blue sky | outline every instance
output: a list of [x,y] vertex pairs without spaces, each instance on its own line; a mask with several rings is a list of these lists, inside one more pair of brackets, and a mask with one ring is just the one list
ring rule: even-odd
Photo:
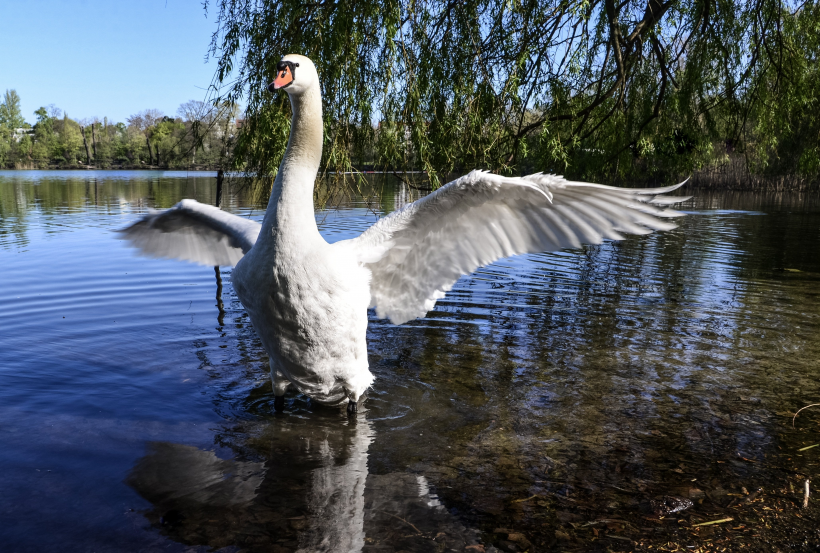
[[22,114],[32,125],[36,119],[33,112],[41,106],[53,104],[65,111],[73,119],[108,116],[109,121],[123,121],[131,114],[150,108],[159,109],[167,115],[175,115],[180,104],[191,99],[203,100],[215,69],[214,61],[204,62],[215,24],[215,13],[212,6],[206,19],[201,0],[0,0],[0,53],[0,94],[7,89],[16,89],[21,98]]

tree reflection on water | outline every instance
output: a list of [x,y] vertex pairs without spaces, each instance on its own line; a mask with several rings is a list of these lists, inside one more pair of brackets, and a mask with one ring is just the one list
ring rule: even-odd
[[[368,336],[370,363],[377,380],[357,419],[350,422],[342,412],[318,407],[302,396],[288,395],[285,414],[274,414],[264,351],[231,287],[229,267],[220,271],[223,289],[214,306],[214,274],[206,267],[200,281],[186,275],[183,301],[174,267],[120,253],[103,277],[70,272],[64,259],[54,300],[40,300],[27,275],[46,272],[28,249],[88,228],[100,229],[99,239],[86,232],[77,248],[121,248],[108,231],[123,226],[145,207],[168,207],[184,196],[213,204],[213,179],[153,178],[27,179],[19,175],[0,184],[0,254],[21,266],[0,306],[0,312],[38,332],[8,327],[0,346],[32,379],[0,389],[5,404],[33,394],[41,405],[110,411],[111,426],[143,423],[131,410],[162,398],[161,417],[202,407],[216,419],[196,445],[157,430],[140,434],[120,476],[147,502],[138,510],[164,545],[243,548],[249,551],[434,551],[438,550],[581,551],[672,549],[816,550],[820,542],[817,501],[802,509],[804,481],[818,478],[818,448],[799,451],[820,441],[820,409],[805,410],[791,428],[794,411],[820,399],[820,200],[812,196],[742,193],[698,194],[677,230],[574,251],[508,258],[461,280],[427,317],[398,327],[371,318]],[[316,214],[323,234],[331,242],[354,235],[383,213],[412,198],[415,191],[397,187],[368,202],[348,198],[339,209]],[[258,218],[262,210],[235,192],[226,196],[226,209]],[[37,317],[62,321],[52,304],[85,315],[57,332]],[[111,437],[75,444],[82,455],[106,451]],[[160,371],[187,383],[167,391],[148,377]],[[667,496],[692,501],[692,506],[675,513],[658,508]],[[102,386],[123,386],[111,392],[124,406],[89,395]],[[107,319],[118,309],[133,316],[130,327],[116,327]],[[108,377],[119,371],[136,381],[133,388]],[[74,505],[77,499],[48,496],[50,504]],[[0,418],[0,431],[20,424],[16,418]],[[61,362],[28,361],[30,354],[53,356]],[[43,419],[31,408],[26,418],[38,429]],[[69,543],[90,550],[79,530]],[[50,450],[39,429],[30,441]],[[90,375],[76,384],[61,375]],[[75,333],[70,356],[63,337]],[[730,522],[703,527],[696,524],[729,518]],[[58,250],[41,255],[50,264]]]
[[477,543],[477,532],[465,529],[439,502],[422,476],[406,472],[368,474],[368,449],[374,437],[373,424],[361,413],[356,420],[345,421],[326,412],[318,412],[308,421],[282,417],[250,432],[260,432],[253,439],[253,447],[265,450],[265,462],[252,462],[218,459],[214,453],[189,446],[164,442],[150,443],[148,454],[137,462],[126,481],[155,507],[144,515],[166,535],[182,542],[220,547],[235,545],[255,550],[354,551],[377,544],[409,551],[432,551],[440,545],[449,549],[462,550]]

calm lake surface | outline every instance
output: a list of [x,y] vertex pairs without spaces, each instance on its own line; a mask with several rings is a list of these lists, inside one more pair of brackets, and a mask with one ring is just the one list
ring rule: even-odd
[[[820,446],[820,407],[803,410],[792,429],[792,417],[799,408],[820,401],[820,200],[816,195],[701,194],[681,207],[689,213],[676,230],[573,251],[505,259],[461,280],[427,317],[398,327],[371,316],[368,339],[375,384],[356,419],[291,393],[284,413],[275,415],[266,356],[231,286],[231,269],[223,266],[219,291],[214,268],[139,257],[114,234],[150,208],[166,208],[186,197],[213,204],[216,181],[210,173],[126,172],[3,172],[0,178],[0,551],[477,551],[782,550],[816,551],[820,545],[820,488],[802,508],[805,479],[820,487]],[[406,200],[407,192],[395,186],[375,202],[355,199],[315,216],[328,241],[352,237]],[[264,208],[229,190],[226,210],[261,221]],[[693,506],[672,513],[683,498]]]

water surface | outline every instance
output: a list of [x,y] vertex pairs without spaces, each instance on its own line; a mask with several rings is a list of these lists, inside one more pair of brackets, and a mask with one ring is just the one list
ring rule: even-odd
[[[213,204],[216,181],[210,173],[126,172],[6,172],[0,172],[0,544],[2,551],[456,551],[735,550],[815,549],[820,545],[818,495],[802,510],[804,481],[819,477],[820,447],[799,450],[820,442],[820,407],[803,410],[792,429],[792,415],[802,406],[820,402],[820,200],[811,195],[700,194],[682,207],[689,214],[674,231],[571,251],[508,258],[461,280],[427,317],[398,327],[371,316],[368,338],[371,368],[378,379],[356,419],[291,393],[284,413],[275,415],[265,353],[230,285],[231,268],[222,267],[220,296],[213,268],[139,257],[113,234],[150,208],[165,208],[186,197]],[[321,232],[330,242],[353,236],[409,198],[406,189],[388,186],[379,200],[355,198],[317,215]],[[235,190],[226,195],[228,211],[260,221],[263,209]],[[689,499],[693,506],[676,514],[656,510],[663,496]],[[706,527],[695,524],[727,518],[731,521]]]

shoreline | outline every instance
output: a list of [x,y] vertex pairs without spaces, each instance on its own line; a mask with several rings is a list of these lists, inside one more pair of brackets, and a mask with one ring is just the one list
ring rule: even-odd
[[[743,171],[738,171],[736,167],[724,166],[709,168],[679,177],[676,182],[688,180],[686,187],[690,190],[766,192],[820,192],[820,178],[810,178],[798,175],[756,175]],[[116,171],[153,171],[176,172],[218,172],[220,168],[207,166],[181,167],[172,167],[152,165],[121,165],[106,167],[79,165],[68,165],[60,167],[52,166],[46,168],[0,168],[0,172],[27,172],[31,171],[54,172],[70,171],[75,172]],[[673,183],[664,182],[657,179],[648,178],[629,181],[622,180],[606,183],[613,186],[643,188],[665,186]],[[395,175],[395,171],[377,171],[365,169],[358,173],[366,176]],[[408,171],[398,173],[404,175],[416,175],[424,171]],[[455,174],[448,177],[448,181],[461,175]],[[241,172],[232,172],[233,176],[239,176]],[[352,175],[357,173],[343,173]],[[328,175],[335,173],[331,171]]]

